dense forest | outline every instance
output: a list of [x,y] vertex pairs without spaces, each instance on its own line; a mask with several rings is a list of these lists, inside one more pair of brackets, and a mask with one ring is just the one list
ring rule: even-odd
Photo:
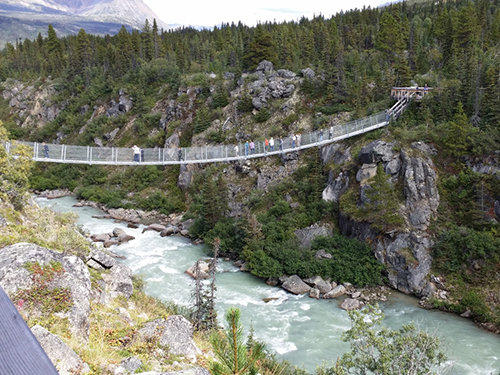
[[[247,137],[270,133],[276,136],[290,134],[300,116],[309,116],[312,129],[324,126],[340,111],[355,119],[390,107],[390,87],[428,84],[434,91],[425,101],[413,103],[401,119],[387,129],[350,141],[354,151],[375,137],[398,141],[403,146],[417,140],[434,144],[439,152],[434,161],[439,172],[440,205],[438,218],[429,230],[434,237],[434,270],[456,285],[457,304],[436,302],[436,306],[460,312],[470,310],[478,320],[500,324],[498,286],[499,238],[493,203],[500,197],[500,185],[496,176],[474,172],[468,165],[472,157],[485,158],[500,149],[500,0],[457,1],[403,2],[376,9],[366,8],[338,14],[328,19],[321,16],[296,22],[264,23],[251,27],[235,23],[200,31],[187,28],[161,32],[154,21],[130,33],[123,27],[116,36],[97,37],[80,30],[78,35],[59,38],[51,26],[46,37],[9,44],[0,54],[0,83],[12,78],[41,85],[54,81],[58,92],[55,100],[65,109],[44,127],[21,127],[5,99],[0,102],[0,117],[12,138],[50,142],[60,133],[68,136],[62,142],[92,145],[95,137],[117,126],[125,128],[132,116],[134,120],[134,132],[118,139],[114,146],[129,146],[138,141],[145,147],[162,147],[176,127],[181,128],[180,146],[190,146],[194,137],[222,118],[222,108],[232,104],[251,121],[262,125]],[[182,191],[176,184],[179,167],[114,170],[101,167],[39,166],[30,180],[34,189],[70,188],[82,198],[100,201],[110,207],[136,207],[159,210],[164,213],[186,212],[185,219],[194,218],[191,234],[210,244],[215,237],[221,240],[221,251],[245,259],[254,275],[273,278],[284,273],[305,277],[317,274],[360,285],[384,283],[384,267],[373,259],[369,245],[336,235],[316,241],[312,250],[327,249],[338,261],[318,263],[311,252],[300,251],[293,231],[322,221],[335,224],[340,211],[374,223],[381,232],[402,228],[395,209],[399,198],[381,174],[373,184],[388,203],[385,213],[378,207],[358,209],[345,198],[338,205],[321,199],[329,167],[322,164],[317,152],[304,152],[298,170],[266,192],[254,188],[243,200],[245,209],[239,218],[228,217],[227,183],[223,165],[198,171],[188,191]],[[277,117],[278,105],[255,111],[248,96],[230,97],[243,74],[252,71],[263,60],[271,61],[275,67],[298,73],[307,67],[317,72],[314,79],[303,78],[300,88],[301,100],[287,118]],[[157,128],[162,115],[152,111],[158,101],[168,98],[181,104],[189,100],[182,87],[199,87],[198,100],[194,103],[192,123],[173,121],[164,131],[148,137],[152,128]],[[80,112],[80,108],[109,102],[122,88],[135,98],[131,113],[113,119],[105,116],[91,119],[91,112]],[[236,137],[220,128],[206,135],[207,143],[234,143]],[[292,208],[285,199],[287,193],[300,204]],[[469,267],[472,261],[480,261],[473,273]],[[222,78],[225,72],[232,73],[230,82]],[[90,121],[80,133],[81,124]]]
[[303,18],[298,22],[263,23],[251,28],[241,24],[224,24],[211,30],[198,31],[189,27],[170,31],[159,31],[155,21],[146,23],[141,31],[135,29],[131,34],[124,28],[115,36],[97,37],[86,33],[83,29],[75,36],[58,38],[53,28],[49,27],[47,39],[39,35],[36,40],[26,40],[7,45],[0,55],[0,79],[13,78],[61,77],[74,93],[91,89],[91,100],[126,82],[140,82],[148,85],[168,82],[174,86],[179,83],[179,74],[206,72],[222,73],[228,71],[238,74],[255,68],[260,61],[266,59],[274,63],[275,67],[296,71],[308,67],[322,73],[322,82],[317,86],[308,88],[317,99],[317,105],[335,108],[361,109],[386,96],[390,86],[405,86],[418,77],[418,83],[442,88],[440,119],[449,118],[460,100],[466,114],[477,125],[485,126],[498,120],[498,44],[500,37],[500,2],[483,0],[473,1],[454,1],[420,2],[403,2],[379,9],[366,8],[338,14],[329,19],[319,16],[311,20]]

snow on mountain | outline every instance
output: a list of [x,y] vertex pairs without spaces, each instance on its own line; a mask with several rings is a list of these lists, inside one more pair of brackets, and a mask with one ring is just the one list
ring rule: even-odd
[[53,16],[55,14],[65,18],[69,21],[71,17],[93,21],[128,25],[138,29],[142,28],[146,19],[148,19],[152,25],[153,19],[156,19],[159,28],[170,29],[168,25],[159,19],[157,15],[141,0],[0,0],[0,14],[3,6],[8,12],[3,13],[5,16],[16,17],[16,13],[22,13],[25,19],[27,13],[31,13],[36,14],[38,19],[44,14]]

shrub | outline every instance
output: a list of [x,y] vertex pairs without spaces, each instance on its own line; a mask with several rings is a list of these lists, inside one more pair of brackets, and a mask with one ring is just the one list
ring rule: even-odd
[[266,121],[270,119],[271,115],[271,114],[268,108],[264,107],[259,110],[255,116],[255,118],[256,122],[261,123]]
[[253,110],[252,98],[248,95],[243,95],[238,102],[237,106],[237,110],[241,113],[245,113],[250,112]]

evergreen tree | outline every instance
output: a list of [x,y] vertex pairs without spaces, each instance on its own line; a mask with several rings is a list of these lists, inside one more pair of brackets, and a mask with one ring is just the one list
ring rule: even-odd
[[117,76],[123,75],[131,67],[132,49],[131,40],[130,35],[123,25],[117,35],[116,62],[116,71]]
[[152,33],[151,27],[149,22],[146,18],[145,23],[141,34],[142,48],[142,52],[141,56],[144,60],[149,61],[153,58],[155,49],[154,46],[154,39]]
[[277,66],[278,60],[276,49],[272,40],[271,34],[265,30],[261,24],[258,24],[255,30],[255,34],[253,39],[249,46],[247,55],[246,55],[245,59],[248,69],[252,70],[256,68],[261,61],[268,60]]
[[240,310],[236,308],[229,308],[225,315],[225,319],[228,326],[223,336],[216,332],[211,335],[210,339],[217,361],[212,362],[210,366],[210,372],[214,375],[255,375],[259,372],[255,362],[264,357],[264,345],[258,342],[254,343],[249,350],[243,341],[243,331],[240,322]]

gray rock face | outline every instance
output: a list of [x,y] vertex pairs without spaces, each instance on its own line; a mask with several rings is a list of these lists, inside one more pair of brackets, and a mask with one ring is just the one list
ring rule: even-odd
[[119,367],[120,368],[133,374],[142,366],[142,362],[139,358],[133,357],[129,357],[122,360]]
[[304,69],[302,69],[301,72],[303,76],[309,78],[309,79],[313,79],[315,77],[315,73],[312,69],[308,68]]
[[103,143],[101,139],[97,137],[94,138],[94,144],[95,142],[96,146],[101,147],[103,147]]
[[351,149],[350,147],[344,150],[342,143],[333,143],[324,146],[320,148],[322,161],[323,164],[326,164],[333,160],[335,164],[339,165],[352,160]]
[[296,237],[300,240],[300,246],[304,248],[310,248],[312,244],[313,239],[317,236],[332,236],[333,233],[331,228],[322,227],[317,225],[312,225],[306,228],[296,230],[295,233]]
[[192,180],[193,173],[190,171],[188,165],[184,164],[183,163],[180,167],[180,171],[177,183],[177,185],[181,190],[186,191],[189,187]]
[[326,201],[333,201],[338,203],[341,196],[348,190],[349,186],[349,176],[347,172],[342,172],[334,179],[334,172],[330,170],[328,182],[326,187],[322,193],[322,199]]
[[175,152],[170,156],[174,157],[176,156],[175,153],[180,144],[180,140],[179,136],[177,132],[174,132],[170,137],[165,140],[165,142],[164,147],[167,149],[173,149],[171,150]]
[[371,178],[375,176],[377,172],[377,164],[373,163],[369,164],[362,164],[361,168],[358,171],[356,175],[356,180],[361,183],[362,183]]
[[[370,241],[378,260],[387,266],[389,278],[389,284],[394,288],[406,293],[411,293],[419,296],[424,295],[429,288],[426,278],[431,266],[430,248],[432,243],[427,234],[426,230],[435,216],[439,205],[439,195],[436,183],[437,178],[432,160],[425,155],[435,153],[433,148],[421,142],[412,144],[412,148],[421,152],[425,156],[410,156],[403,150],[399,153],[393,152],[393,145],[380,141],[375,141],[362,148],[359,158],[361,162],[382,163],[386,173],[391,175],[393,180],[398,179],[403,183],[405,202],[400,211],[406,223],[407,231],[381,234],[373,230],[369,223],[353,221],[343,215],[339,215],[339,226],[342,233],[347,236],[357,238],[362,241]],[[366,184],[360,187],[360,199],[362,204],[367,202],[366,190],[372,188]]]
[[89,255],[89,256],[86,261],[92,260],[96,262],[101,265],[104,269],[109,269],[116,265],[117,263],[115,259],[109,255],[102,251],[98,250],[93,250]]
[[347,292],[346,288],[342,285],[338,285],[329,292],[323,295],[323,298],[326,299],[330,299],[337,298],[343,295]]
[[299,276],[295,275],[288,277],[284,283],[283,281],[282,288],[294,294],[302,294],[307,293],[310,291],[311,287],[304,282],[303,282]]
[[417,229],[424,230],[429,226],[431,219],[435,214],[439,205],[439,195],[436,182],[437,179],[433,164],[430,159],[425,160],[421,158],[409,157],[403,150],[401,154],[403,162],[404,178],[404,191],[406,199],[406,207],[409,212],[409,221],[412,226]]
[[252,103],[253,107],[259,110],[262,108],[267,106],[267,101],[265,97],[266,96],[258,96],[260,97],[256,97],[252,98]]
[[40,325],[36,325],[31,328],[32,332],[53,364],[61,375],[85,374],[90,372],[90,367],[85,363],[81,359],[74,351],[57,336],[52,334]]
[[122,114],[128,113],[131,109],[133,105],[133,101],[129,99],[122,95],[119,99],[118,103],[113,100],[109,103],[108,108],[106,111],[107,116],[110,117],[116,117]]
[[120,129],[119,128],[115,128],[112,132],[104,134],[103,136],[106,141],[109,141],[114,139],[118,133]]
[[289,70],[284,69],[280,69],[278,70],[277,71],[277,75],[282,78],[291,79],[295,78],[296,76],[297,75],[293,72]]
[[29,289],[33,284],[30,272],[23,266],[28,262],[37,262],[41,265],[47,265],[52,261],[59,262],[65,270],[63,274],[54,279],[52,287],[56,287],[68,288],[70,292],[72,305],[69,311],[64,313],[59,313],[63,317],[67,317],[70,324],[70,329],[76,336],[85,340],[88,338],[89,330],[89,322],[90,304],[89,299],[91,287],[90,279],[90,275],[87,267],[81,259],[71,255],[65,255],[36,245],[25,243],[20,243],[5,247],[0,252],[0,284],[8,295],[12,295],[19,289]]
[[189,219],[181,223],[181,226],[183,230],[189,230],[189,228],[193,225],[194,221],[193,219]]
[[192,339],[193,333],[193,328],[190,322],[182,316],[172,315],[167,320],[159,319],[145,324],[144,328],[139,330],[139,334],[143,339],[147,339],[155,335],[160,335],[160,345],[168,345],[170,353],[185,356],[202,354]]
[[102,274],[102,277],[106,284],[105,290],[106,296],[106,302],[109,302],[113,299],[119,296],[123,296],[128,299],[133,293],[132,272],[130,268],[122,264],[118,263],[111,268],[111,272]]
[[262,60],[264,61],[261,61],[256,69],[256,71],[271,72],[274,70],[274,64],[271,62],[266,60]]
[[391,175],[396,175],[400,172],[402,164],[400,158],[398,157],[392,160],[385,165],[385,173]]
[[388,277],[389,285],[394,288],[405,293],[412,293],[421,295],[426,286],[427,282],[426,277],[430,270],[432,263],[432,259],[430,253],[430,249],[433,243],[426,234],[414,231],[409,233],[399,233],[394,240],[387,238],[377,243],[375,254],[378,260],[387,264],[389,268]]
[[328,253],[323,249],[319,250],[315,253],[315,258],[320,260],[323,259],[333,259],[333,256],[329,253]]
[[392,160],[394,156],[394,152],[393,149],[394,143],[389,143],[379,140],[375,140],[362,148],[359,154],[359,161],[364,164],[372,164],[377,163],[381,161],[388,162]]

